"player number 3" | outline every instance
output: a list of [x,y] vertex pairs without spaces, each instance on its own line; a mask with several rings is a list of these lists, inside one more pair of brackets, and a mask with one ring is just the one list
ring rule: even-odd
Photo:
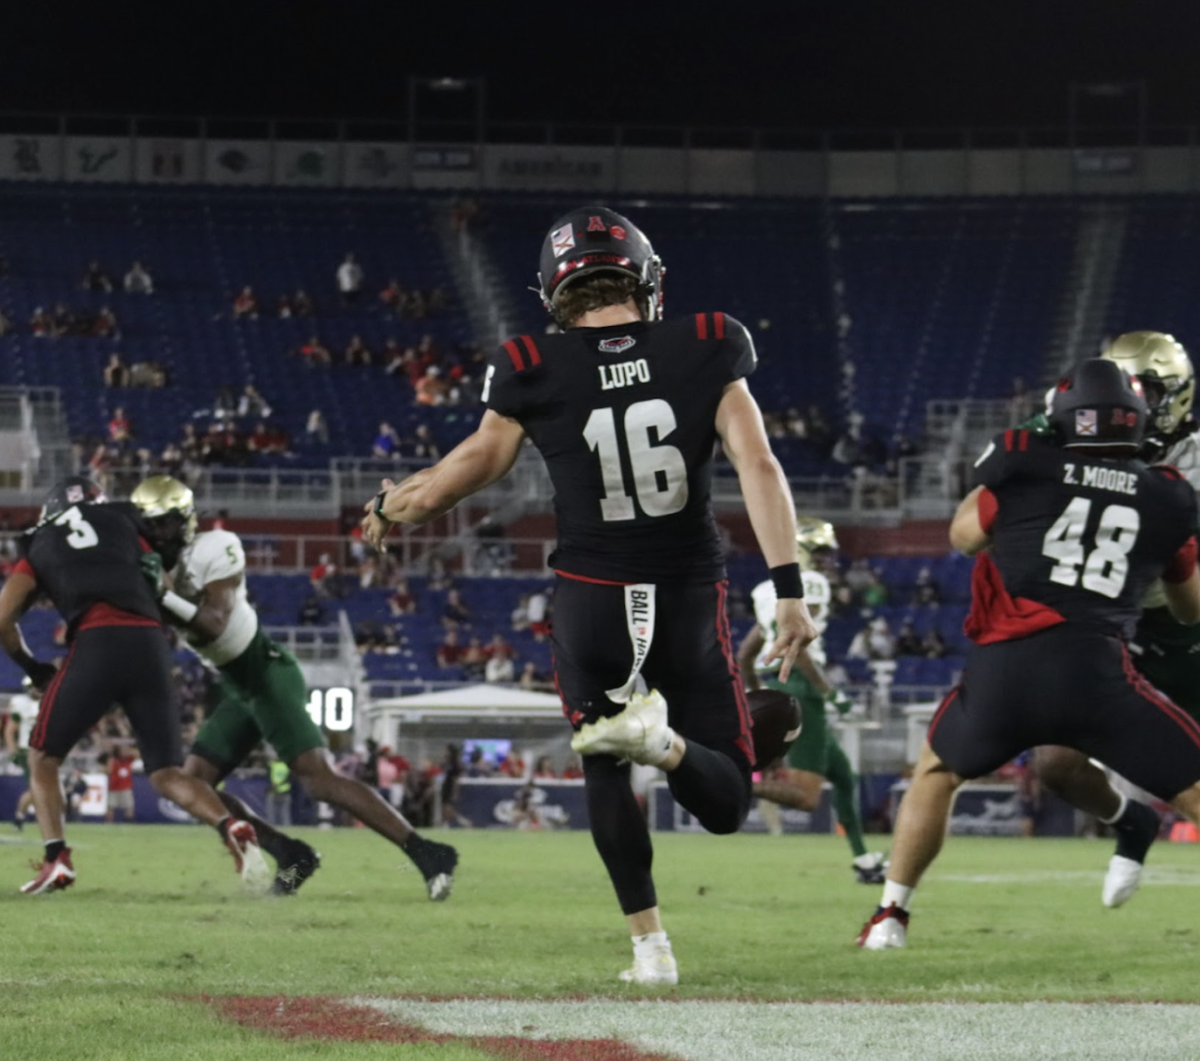
[[99,538],[95,528],[84,519],[78,507],[71,507],[54,520],[56,526],[68,526],[70,531],[65,540],[69,546],[75,549],[83,549],[92,547],[98,544]]
[[1115,599],[1122,592],[1128,572],[1127,555],[1134,545],[1141,525],[1138,510],[1125,505],[1111,504],[1102,511],[1094,536],[1094,548],[1086,554],[1082,541],[1092,504],[1090,499],[1079,497],[1072,500],[1044,537],[1042,554],[1057,561],[1049,575],[1050,581],[1073,587],[1080,581],[1079,568],[1083,568],[1081,584],[1084,589]]

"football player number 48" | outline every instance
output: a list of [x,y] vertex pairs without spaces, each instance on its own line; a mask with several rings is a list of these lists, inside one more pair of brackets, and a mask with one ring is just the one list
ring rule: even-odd
[[1069,586],[1079,584],[1085,589],[1110,598],[1118,597],[1124,586],[1128,571],[1127,555],[1134,545],[1140,528],[1140,518],[1137,510],[1125,505],[1111,504],[1103,509],[1094,536],[1094,547],[1089,551],[1085,550],[1083,540],[1092,506],[1091,499],[1076,496],[1046,533],[1043,543],[1043,555],[1056,561],[1049,575],[1050,581]]
[[605,522],[635,519],[637,515],[622,465],[622,440],[633,478],[633,489],[642,512],[651,517],[666,516],[682,510],[688,501],[687,468],[680,449],[662,442],[677,426],[675,414],[669,403],[661,398],[632,403],[625,412],[619,429],[613,407],[593,409],[582,433],[589,446],[599,457],[604,493],[600,502],[602,518]]

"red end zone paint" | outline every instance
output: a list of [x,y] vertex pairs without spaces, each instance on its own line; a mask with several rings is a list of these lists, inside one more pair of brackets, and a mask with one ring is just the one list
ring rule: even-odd
[[514,1037],[484,1037],[438,1034],[392,1020],[375,1009],[351,1004],[331,998],[274,996],[260,997],[222,996],[202,996],[201,1000],[212,1006],[227,1019],[242,1026],[288,1039],[309,1039],[357,1042],[428,1043],[459,1042],[506,1061],[575,1061],[582,1056],[594,1061],[673,1061],[667,1055],[645,1052],[627,1043],[613,1039],[525,1039]]

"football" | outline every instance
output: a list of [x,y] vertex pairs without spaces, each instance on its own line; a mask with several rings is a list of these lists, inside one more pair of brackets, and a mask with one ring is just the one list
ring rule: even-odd
[[801,731],[802,715],[799,703],[788,693],[776,690],[760,689],[748,693],[755,757],[754,768],[756,772],[771,768],[784,755]]

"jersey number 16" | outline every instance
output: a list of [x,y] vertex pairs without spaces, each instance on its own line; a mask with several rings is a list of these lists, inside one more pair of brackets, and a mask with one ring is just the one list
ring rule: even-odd
[[[661,398],[632,403],[625,412],[623,420],[623,437],[638,503],[645,514],[651,517],[666,516],[682,510],[688,502],[687,468],[682,454],[677,447],[661,443],[677,426],[675,414],[669,403]],[[600,502],[602,519],[607,522],[636,519],[634,501],[629,492],[622,467],[620,439],[613,407],[593,409],[582,433],[589,446],[599,456],[604,495]]]

